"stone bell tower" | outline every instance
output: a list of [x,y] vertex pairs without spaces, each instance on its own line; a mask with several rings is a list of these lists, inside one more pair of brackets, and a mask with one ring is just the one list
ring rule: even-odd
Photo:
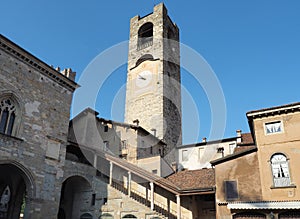
[[171,20],[163,3],[155,6],[153,12],[143,17],[137,16],[133,17],[130,22],[130,32],[127,79],[126,99],[125,122],[132,123],[136,120],[139,120],[139,125],[160,139],[162,139],[168,144],[166,153],[169,153],[177,145],[182,144],[181,101],[181,87],[180,64],[179,29]]

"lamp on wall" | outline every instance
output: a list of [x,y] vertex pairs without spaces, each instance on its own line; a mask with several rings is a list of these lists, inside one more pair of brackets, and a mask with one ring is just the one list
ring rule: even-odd
[[269,217],[270,215],[270,219],[274,219],[275,217],[274,213],[272,212],[271,211]]

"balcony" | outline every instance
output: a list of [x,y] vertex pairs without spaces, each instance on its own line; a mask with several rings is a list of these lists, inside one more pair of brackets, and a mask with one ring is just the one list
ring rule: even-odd
[[149,47],[153,45],[153,37],[143,37],[145,38],[140,38],[138,39],[138,43],[137,50],[141,50],[145,48]]

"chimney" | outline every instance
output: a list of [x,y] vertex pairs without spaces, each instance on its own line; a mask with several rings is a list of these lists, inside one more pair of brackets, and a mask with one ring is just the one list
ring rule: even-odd
[[236,130],[237,138],[237,143],[241,143],[242,141],[242,131],[240,130]]
[[138,127],[139,125],[139,120],[137,119],[133,121],[134,124],[135,122]]

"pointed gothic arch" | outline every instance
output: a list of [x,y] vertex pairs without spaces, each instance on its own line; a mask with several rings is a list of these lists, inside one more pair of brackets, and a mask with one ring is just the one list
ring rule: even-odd
[[19,98],[14,94],[11,92],[5,92],[0,95],[0,133],[13,136],[17,136],[18,134],[22,118],[22,108],[20,104]]

